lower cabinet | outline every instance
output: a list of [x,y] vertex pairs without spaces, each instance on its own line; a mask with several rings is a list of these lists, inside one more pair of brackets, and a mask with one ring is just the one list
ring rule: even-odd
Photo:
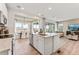
[[44,38],[46,37],[42,37],[35,35],[33,37],[33,44],[36,49],[42,54],[51,54],[53,50],[53,46],[51,45],[53,45],[52,41],[53,43],[52,38],[53,37],[48,37]]
[[33,45],[37,50],[38,48],[38,37],[34,35],[33,38]]
[[38,49],[41,54],[44,54],[44,39],[40,37],[38,40]]
[[54,47],[53,52],[57,51],[60,47],[61,46],[59,36],[54,36],[54,42],[52,43],[54,43],[53,47],[54,45],[53,49]]
[[43,37],[38,35],[33,35],[33,45],[41,54],[45,55],[49,55],[56,51],[60,46],[59,47],[60,43],[60,40],[58,36]]
[[0,55],[8,55],[9,53],[9,49],[1,52],[0,51]]
[[44,54],[44,39],[38,36],[34,35],[33,38],[33,46],[42,54]]
[[53,41],[53,37],[47,37],[46,39],[45,37],[44,49],[45,54],[48,55],[53,53],[53,45],[54,45]]

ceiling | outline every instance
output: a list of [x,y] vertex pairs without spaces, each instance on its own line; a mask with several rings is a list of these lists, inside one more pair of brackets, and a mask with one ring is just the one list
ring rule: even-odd
[[[24,13],[30,16],[37,16],[41,17],[42,16],[46,18],[48,20],[61,21],[71,19],[79,18],[79,3],[7,3],[8,10],[9,9],[14,10],[15,11]],[[23,10],[16,7],[18,6],[22,6],[20,7],[25,8]],[[49,8],[53,8],[51,10],[47,9]]]

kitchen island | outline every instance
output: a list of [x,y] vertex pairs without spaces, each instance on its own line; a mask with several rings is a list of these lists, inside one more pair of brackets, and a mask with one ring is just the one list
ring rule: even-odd
[[44,55],[54,54],[52,53],[55,52],[59,49],[61,45],[60,44],[60,39],[58,34],[56,33],[44,33],[47,35],[42,35],[34,33],[32,34],[33,36],[32,35],[33,39],[33,43],[32,46],[39,52]]

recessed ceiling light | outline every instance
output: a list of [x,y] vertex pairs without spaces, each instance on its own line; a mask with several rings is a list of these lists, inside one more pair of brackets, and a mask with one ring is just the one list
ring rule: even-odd
[[24,8],[18,5],[17,8],[24,10]]
[[50,8],[49,6],[48,10],[52,10],[51,6]]
[[39,16],[42,16],[40,15],[42,14],[38,13]]
[[23,9],[25,8],[21,7],[22,10],[25,10]]

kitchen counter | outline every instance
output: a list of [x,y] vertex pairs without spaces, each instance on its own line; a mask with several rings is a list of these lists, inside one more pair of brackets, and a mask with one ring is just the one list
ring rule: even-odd
[[[9,51],[11,47],[11,40],[12,40],[12,38],[4,38],[4,39],[0,39],[0,54],[3,54],[4,53],[5,54],[4,51]],[[3,53],[2,52],[3,52]]]
[[45,33],[45,35],[42,35],[37,33],[33,33],[34,35],[38,35],[44,37],[49,37],[59,35],[56,33]]
[[0,34],[0,39],[3,38],[8,38],[13,37],[13,34]]
[[46,35],[45,36],[41,35],[40,36],[37,32],[36,35],[34,32],[33,35],[33,46],[34,46],[36,50],[38,50],[41,54],[46,55],[52,54],[52,53],[57,51],[59,49],[60,45],[60,39],[58,34],[56,33],[46,33]]

